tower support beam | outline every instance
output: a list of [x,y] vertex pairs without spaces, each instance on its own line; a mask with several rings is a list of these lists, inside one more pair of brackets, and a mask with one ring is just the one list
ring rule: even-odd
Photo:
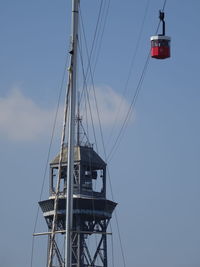
[[73,217],[73,187],[74,165],[74,148],[75,142],[74,138],[75,134],[75,117],[76,95],[76,83],[77,77],[76,79],[77,67],[77,52],[78,30],[78,18],[79,4],[79,0],[72,0],[72,35],[71,52],[70,50],[71,57],[71,61],[69,70],[70,72],[70,81],[69,104],[69,125],[68,130],[69,128],[68,137],[68,157],[67,155],[68,160],[67,177],[66,212],[66,232],[65,255],[65,267],[71,267],[72,259],[72,239]]

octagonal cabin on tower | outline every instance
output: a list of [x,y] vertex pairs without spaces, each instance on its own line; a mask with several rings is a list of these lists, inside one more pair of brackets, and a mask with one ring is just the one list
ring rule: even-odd
[[[73,202],[73,209],[74,219],[75,223],[77,215],[84,221],[94,221],[94,217],[97,222],[103,220],[110,220],[115,207],[117,204],[110,200],[106,199],[106,164],[94,150],[92,146],[74,146],[74,179]],[[54,204],[56,185],[59,173],[59,159],[60,155],[59,154],[51,161],[50,166],[49,200],[40,201],[39,204],[43,212],[43,214],[48,224],[49,230],[51,230],[54,211]],[[59,229],[61,230],[65,229],[66,205],[67,165],[68,167],[67,157],[68,147],[64,147],[62,163],[58,207],[58,221]]]
[[[75,146],[74,151],[74,194],[85,195],[90,196],[105,197],[105,193],[106,189],[105,187],[106,179],[106,164],[101,158],[94,150],[91,146]],[[60,155],[57,155],[50,164],[50,195],[54,195],[59,168],[59,159]],[[63,152],[63,156],[61,174],[61,181],[60,194],[66,194],[66,185],[67,165],[67,161],[68,147],[66,146]]]

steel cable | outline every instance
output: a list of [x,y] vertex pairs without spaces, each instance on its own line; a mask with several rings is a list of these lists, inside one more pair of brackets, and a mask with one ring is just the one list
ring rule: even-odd
[[[89,69],[89,67],[90,63],[91,65],[91,61],[95,45],[97,37],[98,29],[100,21],[101,14],[103,5],[103,0],[101,0],[101,4],[100,5],[98,14],[97,21],[94,33],[94,35],[91,48],[89,57],[88,58],[88,63],[85,74],[85,79],[83,83],[83,89],[85,84],[86,83]],[[81,7],[80,10],[80,16],[82,29],[84,37],[85,41],[86,39],[86,37],[84,27],[83,19],[81,11]],[[82,93],[81,92],[80,100],[81,102],[82,97]]]
[[[125,130],[127,127],[128,120],[130,119],[131,112],[134,108],[140,92],[141,90],[144,78],[144,77],[146,73],[150,58],[150,51],[149,51],[139,80],[137,85],[136,90],[129,107],[122,125],[117,136],[111,149],[108,155],[108,160],[110,160],[113,155],[116,151],[119,146],[120,142],[121,142],[122,138],[121,138],[125,131]],[[163,4],[162,11],[164,11],[166,4],[167,1],[165,0]],[[157,34],[160,25],[160,21],[159,21],[155,34]]]
[[117,120],[121,110],[122,106],[123,100],[127,92],[128,88],[128,86],[135,62],[136,57],[139,47],[144,26],[145,21],[147,14],[149,6],[149,4],[150,0],[147,0],[145,8],[145,10],[141,25],[138,37],[134,51],[134,53],[133,53],[129,69],[127,77],[122,95],[123,97],[120,102],[118,110],[117,110],[113,125],[110,132],[107,143],[111,142],[110,141],[117,124]]

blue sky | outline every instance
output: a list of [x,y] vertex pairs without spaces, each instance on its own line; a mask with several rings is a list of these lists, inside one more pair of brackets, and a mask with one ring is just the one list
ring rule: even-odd
[[[200,158],[200,128],[199,124],[200,100],[199,64],[200,60],[199,43],[199,18],[200,2],[196,0],[168,0],[166,6],[166,33],[172,38],[170,59],[162,61],[151,59],[145,77],[141,91],[124,136],[109,165],[114,196],[118,204],[117,212],[127,266],[150,267],[197,267],[200,263],[200,234],[199,230],[200,220],[199,210],[200,196],[199,162]],[[47,156],[52,126],[69,43],[70,1],[28,1],[22,0],[16,1],[1,1],[0,20],[0,140],[1,184],[0,195],[1,219],[0,260],[3,267],[18,266],[25,267],[30,266],[30,261],[32,233]],[[121,98],[124,104],[115,130],[118,131],[135,90],[150,47],[149,36],[154,35],[158,22],[158,10],[163,6],[163,1],[131,0],[111,1],[110,8],[94,78],[99,104],[106,143]],[[81,7],[88,43],[91,48],[91,35],[94,31],[100,0],[81,0]],[[126,95],[123,94],[132,57],[135,51],[147,2],[149,3],[139,44]],[[36,266],[44,266],[46,258],[45,238],[37,239],[37,249],[34,262]],[[115,217],[112,221],[114,244],[115,267],[123,267],[116,227]],[[60,128],[58,124],[51,153],[51,158],[59,151]],[[37,231],[45,230],[45,224],[40,213]],[[107,145],[107,154],[112,146],[113,136]],[[48,189],[48,176],[44,187]],[[48,197],[46,189],[42,198]],[[60,111],[59,122],[62,116]]]

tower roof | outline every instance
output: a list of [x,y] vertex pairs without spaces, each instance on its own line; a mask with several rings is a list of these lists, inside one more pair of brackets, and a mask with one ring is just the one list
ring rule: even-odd
[[[106,166],[106,164],[101,158],[94,150],[92,147],[84,146],[75,146],[74,149],[74,161],[76,162],[80,162],[91,165],[92,167],[96,167],[97,168]],[[62,163],[67,163],[68,146],[67,148],[67,145],[64,149],[63,154],[63,158]],[[51,161],[50,165],[52,165],[59,164],[59,160],[60,154],[59,154]]]

